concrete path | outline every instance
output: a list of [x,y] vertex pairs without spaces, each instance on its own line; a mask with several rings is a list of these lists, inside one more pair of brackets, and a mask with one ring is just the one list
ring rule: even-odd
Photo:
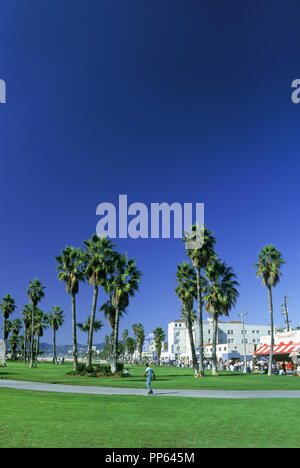
[[[87,386],[76,386],[56,384],[51,384],[35,382],[17,381],[12,380],[0,379],[0,388],[9,388],[36,391],[69,393],[84,394],[119,395],[142,395],[147,396],[147,389],[103,387]],[[190,397],[197,398],[219,398],[234,399],[271,398],[300,398],[300,390],[252,391],[211,390],[188,390],[166,389],[159,389],[153,388],[154,396]]]

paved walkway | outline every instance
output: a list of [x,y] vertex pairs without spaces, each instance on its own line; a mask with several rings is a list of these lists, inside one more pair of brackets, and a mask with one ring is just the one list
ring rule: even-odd
[[[0,388],[10,388],[35,391],[56,392],[66,393],[87,394],[122,395],[147,395],[147,389],[106,387],[84,386],[76,386],[56,384],[51,384],[36,382],[16,381],[12,380],[0,379]],[[271,398],[300,398],[300,390],[252,391],[211,390],[188,390],[166,389],[159,389],[153,388],[154,396],[190,397],[201,398],[223,398],[234,399]]]

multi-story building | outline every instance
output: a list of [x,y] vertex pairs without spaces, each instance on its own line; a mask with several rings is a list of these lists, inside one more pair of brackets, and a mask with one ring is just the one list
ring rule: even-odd
[[[244,324],[244,335],[243,332],[243,324],[239,321],[232,321],[228,322],[222,321],[218,321],[217,336],[217,354],[218,358],[227,359],[233,357],[239,357],[244,355],[244,351],[245,345],[247,357],[252,356],[256,348],[261,343],[261,336],[270,335],[270,325],[260,325]],[[168,324],[168,351],[170,359],[191,359],[191,350],[187,327],[184,319],[179,319]],[[205,354],[207,358],[211,357],[212,352],[213,332],[213,325],[212,320],[204,320],[203,325],[203,338]],[[199,354],[199,330],[195,322],[193,329],[194,340],[197,354]]]

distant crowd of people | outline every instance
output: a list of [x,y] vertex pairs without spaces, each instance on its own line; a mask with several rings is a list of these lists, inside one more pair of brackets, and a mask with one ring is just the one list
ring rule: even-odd
[[[286,375],[291,374],[300,376],[300,364],[294,364],[290,361],[281,361],[279,362],[273,362],[272,367],[272,373],[282,375]],[[244,372],[244,361],[239,359],[230,359],[224,361],[220,359],[217,364],[217,368],[219,371]],[[254,373],[267,374],[269,364],[267,359],[262,360],[258,359],[247,360],[247,366],[246,371],[249,373]],[[193,367],[192,361],[184,359],[185,360],[162,360],[160,364],[162,366],[180,367],[189,368]],[[206,359],[203,364],[205,370],[212,370],[212,359]],[[158,365],[158,361],[153,361],[152,365]]]

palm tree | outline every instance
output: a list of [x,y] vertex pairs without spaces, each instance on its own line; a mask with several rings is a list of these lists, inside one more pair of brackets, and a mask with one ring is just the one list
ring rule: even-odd
[[160,327],[156,327],[154,331],[153,330],[154,336],[155,348],[159,366],[160,364],[160,360],[162,348],[165,338],[165,334],[162,328]]
[[[81,323],[77,323],[77,327],[83,332],[88,333],[88,337],[90,333],[91,323],[91,317],[88,317],[85,323],[84,324],[80,322]],[[103,323],[102,321],[94,320],[93,325],[93,332],[95,332],[99,331],[103,327]],[[89,337],[88,339],[88,344],[89,342]]]
[[25,305],[24,308],[21,313],[22,313],[23,322],[24,326],[24,343],[23,347],[24,359],[24,365],[26,365],[27,353],[27,336],[28,338],[31,322],[33,310],[32,312],[32,306],[30,305]]
[[49,317],[41,310],[37,308],[36,311],[35,320],[35,324],[34,328],[36,336],[37,336],[36,347],[36,351],[35,355],[36,359],[36,364],[35,364],[37,367],[37,360],[39,353],[39,349],[40,339],[43,335],[44,333],[44,329],[48,328],[49,322]]
[[273,346],[274,346],[274,333],[273,312],[272,287],[276,286],[280,280],[280,275],[282,274],[280,270],[281,265],[285,263],[285,261],[282,257],[281,253],[272,245],[268,245],[263,247],[261,251],[258,255],[259,259],[258,263],[252,265],[257,268],[256,276],[261,278],[262,284],[267,287],[268,293],[270,318],[271,338],[269,359],[268,374],[270,377],[272,374]]
[[[108,321],[112,330],[112,335],[113,335],[115,327],[115,323],[116,309],[113,307],[111,298],[103,304],[100,308],[100,311],[103,311],[105,317]],[[120,300],[119,311],[119,317],[121,318],[125,312],[125,307],[126,309],[127,305],[125,302],[124,298]]]
[[43,287],[41,281],[36,278],[32,281],[30,281],[30,283],[29,287],[27,291],[27,295],[28,295],[31,303],[32,309],[31,332],[31,344],[30,363],[30,367],[31,369],[34,365],[34,318],[36,311],[37,304],[39,303],[44,296],[45,295],[44,291],[45,287]]
[[181,303],[182,309],[182,314],[186,320],[188,331],[192,357],[192,362],[195,375],[199,375],[199,367],[198,363],[195,349],[195,345],[193,333],[193,323],[192,316],[194,300],[196,296],[197,292],[197,285],[196,276],[193,267],[187,262],[183,262],[177,266],[176,276],[177,282],[177,286],[175,291]]
[[128,352],[129,358],[130,359],[132,359],[132,357],[136,348],[136,343],[134,339],[133,338],[128,336],[125,343],[127,354]]
[[139,356],[139,360],[141,363],[142,359],[142,351],[145,340],[145,333],[143,325],[140,323],[136,324],[134,324],[132,325],[132,329],[136,339],[135,340],[135,341]]
[[94,286],[94,290],[92,308],[89,333],[88,338],[87,361],[86,365],[91,367],[92,361],[92,349],[94,326],[97,303],[99,286],[105,286],[108,273],[112,271],[112,250],[114,246],[111,241],[104,237],[100,238],[96,233],[91,238],[91,239],[84,242],[86,248],[85,255],[86,266],[84,273],[88,281],[88,284]]
[[239,284],[236,280],[236,276],[233,272],[232,268],[227,266],[225,262],[221,262],[219,259],[215,259],[213,263],[206,268],[206,275],[208,282],[205,292],[206,294],[204,298],[206,301],[206,312],[212,316],[213,322],[213,333],[212,374],[217,376],[217,357],[216,352],[217,340],[218,320],[219,316],[223,315],[228,316],[230,311],[236,303],[239,294],[236,288]]
[[129,304],[129,298],[134,296],[136,291],[138,290],[141,274],[137,268],[134,259],[128,259],[126,254],[122,255],[115,252],[113,264],[114,264],[114,270],[109,279],[106,286],[106,292],[108,292],[110,296],[112,305],[115,310],[114,330],[113,339],[113,358],[111,364],[111,370],[114,375],[117,370],[118,348],[119,319],[120,317],[120,308],[125,309]]
[[48,315],[49,324],[53,331],[53,362],[57,364],[56,345],[56,332],[57,332],[59,328],[64,322],[64,317],[63,310],[58,306],[54,306],[53,305],[51,313],[50,311]]
[[16,361],[17,349],[20,344],[20,337],[16,334],[12,334],[9,340],[10,347],[12,354],[11,358],[14,362],[15,359]]
[[[186,245],[187,251],[187,255],[191,260],[196,273],[197,296],[198,314],[199,351],[199,365],[200,369],[199,376],[204,378],[204,367],[203,363],[204,357],[203,328],[203,301],[202,296],[203,286],[203,282],[201,274],[201,270],[205,269],[212,261],[216,255],[214,249],[216,240],[211,231],[205,226],[200,227],[196,224],[191,227],[191,231],[186,233],[183,239]],[[201,247],[196,241],[201,238]]]
[[129,332],[128,333],[128,329],[125,329],[122,334],[122,338],[125,343],[126,341],[126,340],[128,336]]
[[67,246],[62,252],[62,255],[56,256],[58,276],[58,279],[65,282],[66,286],[66,292],[71,295],[72,305],[72,330],[73,352],[74,371],[78,369],[77,335],[76,330],[76,295],[79,290],[79,282],[84,280],[83,270],[84,262],[83,254],[79,248],[75,249],[74,247]]
[[3,328],[4,340],[5,349],[6,349],[7,339],[8,338],[7,321],[12,313],[14,312],[16,308],[15,301],[10,295],[11,294],[7,294],[2,300],[0,304],[1,311],[4,319],[4,324]]

